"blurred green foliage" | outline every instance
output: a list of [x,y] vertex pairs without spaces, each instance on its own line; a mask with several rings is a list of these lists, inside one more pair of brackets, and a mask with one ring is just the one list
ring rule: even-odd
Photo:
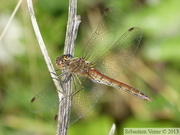
[[[180,127],[180,82],[179,84],[180,76],[180,24],[179,9],[180,1],[174,0],[168,0],[164,1],[160,0],[116,0],[112,1],[94,0],[78,0],[78,14],[80,14],[82,19],[75,48],[76,56],[81,56],[83,47],[86,43],[98,24],[100,13],[97,9],[111,5],[118,9],[119,13],[118,19],[120,20],[119,29],[122,29],[121,34],[130,27],[136,26],[141,28],[144,32],[142,41],[135,59],[119,80],[138,88],[152,97],[153,101],[149,103],[123,93],[108,87],[108,89],[94,109],[86,116],[69,128],[69,135],[107,135],[113,122],[116,124],[116,134],[122,134],[125,127]],[[41,53],[34,33],[32,28],[27,6],[25,0],[21,6],[16,15],[5,36],[0,43],[0,134],[4,135],[14,134],[12,135],[29,134],[47,135],[56,133],[53,120],[54,111],[50,111],[41,113],[34,114],[29,111],[29,103],[32,97],[41,90],[51,84],[50,77]],[[37,0],[33,1],[37,20],[51,59],[55,61],[56,57],[61,55],[63,51],[66,28],[68,9],[68,1],[50,0]],[[17,1],[11,0],[2,0],[0,6],[0,34],[2,31],[16,5]]]

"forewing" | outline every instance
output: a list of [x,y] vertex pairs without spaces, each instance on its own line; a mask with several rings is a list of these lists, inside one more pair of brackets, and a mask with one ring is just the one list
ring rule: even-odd
[[31,99],[30,106],[30,110],[35,113],[36,113],[48,110],[56,106],[58,106],[59,102],[59,100],[57,92],[55,87],[53,83],[52,85],[51,85],[37,94],[36,96]]
[[92,36],[87,44],[83,53],[84,53],[83,57],[87,58],[85,59],[87,60],[93,63],[94,63],[94,61],[100,57],[101,57],[104,52],[105,51],[109,49],[114,39],[116,32],[115,32],[117,24],[117,11],[112,7],[106,9],[99,23],[95,32]]
[[[111,77],[116,77],[128,66],[132,59],[138,47],[141,40],[142,35],[142,31],[140,28],[136,27],[131,28],[127,31],[121,36],[116,36],[116,32],[118,31],[118,14],[116,10],[112,7],[111,7],[107,9],[106,10],[101,19],[95,32],[92,36],[87,44],[83,56],[87,59],[85,60],[89,61],[94,64],[95,68],[99,70],[101,72]],[[117,41],[113,40],[117,39]]]

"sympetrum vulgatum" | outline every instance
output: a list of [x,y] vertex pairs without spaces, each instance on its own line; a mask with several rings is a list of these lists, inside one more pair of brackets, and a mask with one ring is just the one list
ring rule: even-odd
[[[73,57],[67,54],[57,58],[56,63],[57,67],[62,70],[65,70],[66,76],[72,77],[72,85],[73,93],[77,94],[73,94],[71,106],[72,107],[70,124],[75,122],[89,112],[98,100],[102,94],[104,90],[102,85],[107,85],[126,92],[138,97],[144,100],[151,101],[152,99],[143,93],[134,88],[114,79],[116,77],[128,66],[132,59],[135,53],[138,48],[142,35],[142,30],[137,27],[133,27],[126,31],[122,36],[115,40],[115,36],[116,30],[115,23],[117,18],[114,17],[115,13],[116,12],[112,9],[107,8],[101,19],[95,32],[87,44],[85,49],[83,53],[83,57]],[[60,101],[58,100],[58,96],[54,86],[53,85],[38,93],[31,101],[31,105],[30,107],[32,112],[37,112],[44,111],[58,105]],[[66,81],[61,82],[66,83]],[[68,80],[68,78],[64,79]]]

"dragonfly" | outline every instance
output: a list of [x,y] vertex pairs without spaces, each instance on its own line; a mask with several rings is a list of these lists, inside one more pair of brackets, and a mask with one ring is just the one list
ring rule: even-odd
[[[116,15],[116,11],[111,8],[107,8],[103,14],[97,27],[94,33],[86,45],[83,52],[83,56],[79,57],[74,57],[68,54],[64,54],[56,59],[56,65],[59,69],[64,71],[61,75],[61,77],[66,74],[65,80],[61,80],[62,83],[66,83],[69,79],[69,77],[72,77],[72,92],[77,93],[72,95],[74,96],[71,98],[71,108],[70,125],[77,121],[89,112],[97,102],[105,90],[104,86],[109,86],[128,93],[146,101],[153,101],[150,97],[136,89],[126,84],[115,79],[125,70],[132,60],[133,57],[139,46],[142,36],[142,30],[137,27],[133,27],[127,30],[122,36],[118,36],[116,33],[118,25],[118,20]],[[32,98],[30,108],[32,112],[39,112],[47,110],[59,105],[60,102],[57,93],[57,91],[54,85],[52,85],[45,89]]]

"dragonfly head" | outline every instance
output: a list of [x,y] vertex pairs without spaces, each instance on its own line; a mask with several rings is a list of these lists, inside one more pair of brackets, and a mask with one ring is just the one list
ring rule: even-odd
[[60,69],[65,69],[65,68],[68,64],[69,63],[71,58],[72,58],[72,55],[66,54],[65,54],[61,56],[56,58],[56,66]]

